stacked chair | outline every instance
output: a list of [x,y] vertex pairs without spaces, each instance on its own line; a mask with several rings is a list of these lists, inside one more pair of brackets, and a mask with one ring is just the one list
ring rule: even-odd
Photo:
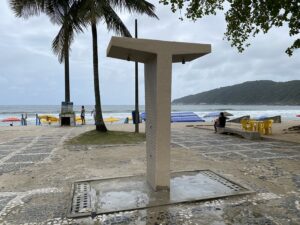
[[248,131],[254,131],[258,132],[262,135],[267,135],[272,134],[272,128],[273,120],[255,121],[256,120],[245,119],[241,120],[241,125],[243,130]]

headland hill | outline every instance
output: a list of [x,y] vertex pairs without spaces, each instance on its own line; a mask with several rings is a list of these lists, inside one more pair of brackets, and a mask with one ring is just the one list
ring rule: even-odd
[[188,105],[211,104],[234,105],[300,105],[300,80],[296,80],[284,82],[276,82],[268,80],[260,80],[256,81],[250,81],[230,86],[223,87],[200,93],[179,98],[172,101],[172,104],[179,105]]

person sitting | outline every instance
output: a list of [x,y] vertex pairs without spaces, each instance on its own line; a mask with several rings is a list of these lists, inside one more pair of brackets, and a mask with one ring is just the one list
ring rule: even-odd
[[129,118],[127,116],[124,121],[124,124],[128,124],[129,122]]
[[221,112],[218,119],[214,121],[216,122],[214,124],[215,134],[217,131],[217,127],[222,127],[224,128],[226,124],[226,121],[227,117],[225,117],[223,112]]

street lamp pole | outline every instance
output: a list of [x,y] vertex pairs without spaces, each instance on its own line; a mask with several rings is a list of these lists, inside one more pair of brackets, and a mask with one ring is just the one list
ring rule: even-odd
[[[135,123],[135,133],[139,133],[139,97],[138,80],[138,63],[136,60],[135,65]],[[137,19],[135,19],[135,38],[138,38],[138,26]]]

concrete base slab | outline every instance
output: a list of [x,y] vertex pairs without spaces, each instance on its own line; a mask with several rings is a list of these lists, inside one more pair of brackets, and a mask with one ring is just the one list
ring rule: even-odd
[[250,190],[215,173],[209,170],[199,170],[197,171],[188,171],[172,173],[171,176],[170,191],[153,191],[151,187],[147,184],[146,178],[142,175],[138,176],[122,177],[96,180],[82,181],[73,183],[72,196],[72,201],[69,214],[69,217],[81,217],[93,215],[119,212],[140,209],[145,209],[154,207],[179,203],[190,202],[213,199],[237,195],[252,193]]

